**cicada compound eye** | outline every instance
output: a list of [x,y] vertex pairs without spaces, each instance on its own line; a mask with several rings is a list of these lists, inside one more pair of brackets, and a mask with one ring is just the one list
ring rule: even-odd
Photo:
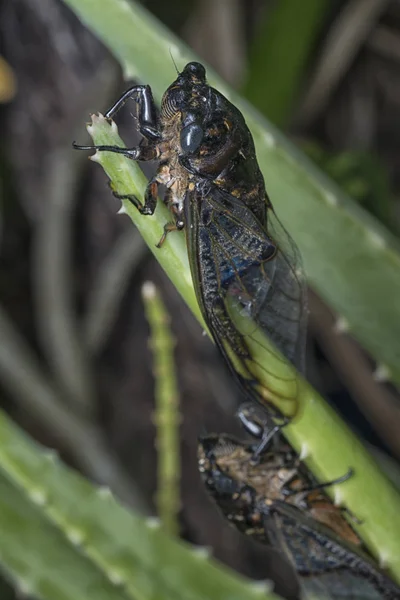
[[190,123],[182,129],[180,136],[180,143],[183,154],[189,155],[195,153],[199,148],[203,140],[204,132],[202,128],[199,124],[195,123]]

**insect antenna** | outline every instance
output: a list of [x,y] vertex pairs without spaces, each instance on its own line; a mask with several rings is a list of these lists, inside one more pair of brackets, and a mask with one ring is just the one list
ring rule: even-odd
[[170,47],[169,49],[169,53],[172,61],[176,70],[176,72],[179,76],[179,73],[176,63],[172,54],[172,51]]

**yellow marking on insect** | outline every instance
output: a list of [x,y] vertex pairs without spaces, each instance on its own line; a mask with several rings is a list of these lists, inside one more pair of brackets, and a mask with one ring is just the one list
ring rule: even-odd
[[229,132],[232,128],[232,122],[226,119],[223,120],[223,121],[226,126]]
[[207,128],[207,133],[212,136],[214,136],[218,135],[220,131],[219,130],[217,127]]
[[189,191],[193,191],[195,188],[195,184],[192,182],[191,181],[188,185]]

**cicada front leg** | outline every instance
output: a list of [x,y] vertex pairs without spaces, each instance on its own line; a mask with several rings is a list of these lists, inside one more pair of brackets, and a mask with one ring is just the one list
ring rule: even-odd
[[112,119],[129,99],[133,99],[138,104],[138,118],[139,130],[143,137],[148,141],[148,145],[141,145],[130,148],[123,148],[111,145],[93,145],[87,146],[79,145],[73,142],[73,148],[80,150],[91,150],[112,152],[121,154],[133,160],[147,161],[156,159],[159,155],[158,143],[161,139],[161,134],[158,121],[156,108],[150,86],[138,85],[127,90],[105,114],[106,119]]
[[[159,143],[161,139],[161,135],[157,118],[157,114],[150,86],[137,85],[127,90],[105,114],[107,119],[111,119],[124,105],[130,99],[135,100],[138,106],[138,118],[139,130],[144,139],[138,146],[127,148],[111,145],[90,145],[84,146],[73,143],[74,148],[80,150],[93,150],[103,152],[110,152],[120,154],[132,160],[139,161],[148,161],[157,159],[160,155]],[[141,214],[147,215],[151,215],[155,212],[158,188],[157,176],[149,182],[146,191],[144,204],[133,194],[121,194],[116,191],[111,182],[110,186],[114,196],[122,200],[127,199],[138,209]]]

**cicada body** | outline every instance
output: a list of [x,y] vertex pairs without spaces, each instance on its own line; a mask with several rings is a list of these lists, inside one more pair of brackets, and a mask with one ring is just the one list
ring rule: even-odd
[[271,447],[254,462],[254,444],[246,444],[224,434],[205,436],[199,443],[199,468],[206,486],[229,521],[256,541],[273,546],[283,552],[298,574],[304,593],[313,593],[314,597],[357,600],[400,599],[400,589],[377,565],[363,547],[357,534],[345,518],[342,510],[334,505],[324,491],[281,436],[276,436]]
[[264,180],[258,165],[252,136],[240,111],[217,90],[207,84],[204,66],[193,62],[188,64],[166,91],[162,99],[160,115],[156,110],[149,86],[136,86],[127,91],[105,115],[111,118],[130,97],[138,102],[139,129],[144,139],[138,147],[127,149],[110,146],[95,146],[96,150],[117,152],[135,160],[159,160],[156,174],[147,187],[144,204],[132,196],[122,196],[130,199],[142,214],[154,214],[159,184],[164,184],[167,189],[164,200],[175,220],[165,225],[160,247],[171,230],[185,229],[189,259],[193,282],[204,320],[216,344],[248,397],[265,407],[276,416],[292,417],[298,411],[298,382],[295,370],[288,366],[287,361],[303,372],[307,315],[306,286],[299,254],[295,244],[276,218],[265,189]]

